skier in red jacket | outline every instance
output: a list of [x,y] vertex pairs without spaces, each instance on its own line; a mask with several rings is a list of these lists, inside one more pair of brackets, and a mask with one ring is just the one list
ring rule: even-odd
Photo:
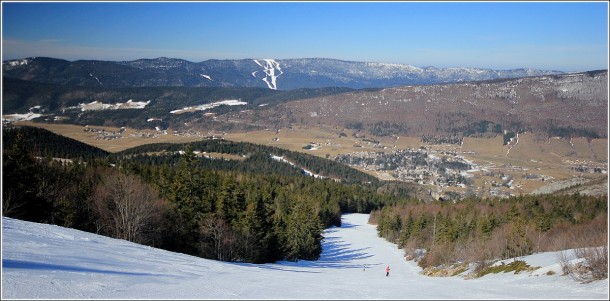
[[386,268],[386,276],[389,276],[390,267],[388,265]]

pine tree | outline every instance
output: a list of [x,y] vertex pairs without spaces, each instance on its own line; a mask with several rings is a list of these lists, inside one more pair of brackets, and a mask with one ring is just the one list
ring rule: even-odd
[[198,248],[197,244],[199,240],[199,222],[210,209],[210,205],[202,201],[200,187],[201,189],[201,175],[199,170],[196,166],[196,158],[189,143],[186,148],[181,158],[175,176],[171,185],[169,199],[176,216],[177,220],[173,226],[179,248],[188,253],[192,254],[197,252]]
[[507,244],[503,256],[504,258],[508,258],[517,257],[529,254],[531,252],[532,248],[531,242],[527,236],[527,232],[528,226],[526,221],[522,217],[518,217],[509,224],[507,239]]
[[234,179],[229,175],[224,175],[217,190],[216,207],[215,212],[222,218],[227,221],[234,221],[244,209],[245,205],[245,196],[242,188],[238,186]]
[[404,247],[407,243],[410,240],[414,225],[414,221],[411,210],[410,212],[409,210],[409,214],[400,233],[399,240],[399,246]]
[[27,220],[39,222],[44,214],[44,209],[41,205],[41,200],[36,197],[37,179],[36,180],[37,164],[35,160],[29,153],[22,133],[18,132],[14,141],[7,151],[3,153],[2,188],[3,186],[3,215],[11,217],[21,218]]
[[241,242],[244,259],[247,261],[255,263],[263,263],[270,259],[267,254],[269,250],[269,238],[270,226],[267,222],[268,218],[266,212],[264,203],[261,194],[256,192],[251,200],[249,200],[239,225],[240,234],[243,241]]
[[287,260],[296,261],[300,259],[311,260],[317,260],[322,250],[321,244],[322,238],[322,226],[317,218],[310,218],[317,215],[313,206],[302,198],[295,199],[294,205],[287,219],[287,223],[285,233],[284,256]]

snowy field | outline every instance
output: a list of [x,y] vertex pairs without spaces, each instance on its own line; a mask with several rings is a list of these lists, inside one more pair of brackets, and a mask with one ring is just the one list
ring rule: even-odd
[[243,105],[247,105],[247,102],[245,102],[237,100],[222,100],[224,101],[219,101],[217,102],[200,105],[198,106],[186,107],[182,109],[174,110],[170,111],[171,114],[179,114],[187,112],[202,111],[225,105],[232,106]]
[[[420,269],[414,262],[403,260],[402,250],[378,237],[374,226],[367,224],[368,214],[349,214],[342,217],[343,227],[326,229],[321,259],[316,261],[282,262],[261,265],[219,262],[166,251],[62,227],[27,222],[2,217],[2,299],[203,299],[604,299],[608,299],[608,279],[581,285],[567,276],[561,276],[557,253],[543,253],[522,258],[531,265],[542,267],[535,272],[515,274],[511,273],[491,274],[481,278],[466,280],[459,276],[441,278],[419,275]],[[385,277],[385,268],[388,264],[391,269],[389,277]],[[545,275],[548,270],[556,271],[555,275]]]
[[98,101],[94,101],[89,103],[81,103],[77,106],[72,107],[68,107],[65,109],[79,109],[84,112],[87,111],[111,110],[128,109],[144,109],[149,103],[150,105],[150,100],[143,102],[135,102],[131,99],[124,103],[106,104]]

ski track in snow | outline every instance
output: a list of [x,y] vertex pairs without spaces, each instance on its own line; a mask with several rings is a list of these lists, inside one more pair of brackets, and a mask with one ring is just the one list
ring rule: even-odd
[[279,157],[281,156],[272,155],[271,153],[271,158],[275,160],[276,161],[286,163],[294,167],[301,169],[305,174],[309,176],[313,176],[315,178],[327,178],[324,176],[320,175],[313,173],[313,172],[306,169],[298,166],[283,157],[284,156]]
[[[254,62],[265,69],[263,70],[266,75],[263,80],[267,85],[270,89],[277,90],[277,77],[283,74],[283,72],[280,67],[279,63],[272,59],[268,59],[256,60],[255,58]],[[276,69],[280,73],[276,75]],[[251,74],[255,76],[256,71]],[[264,66],[260,61],[264,61]]]
[[96,79],[98,83],[102,86],[103,86],[103,85],[99,79],[91,73],[89,73],[90,76]]
[[[514,145],[509,145],[509,147],[507,151],[506,156],[508,156],[510,152],[510,150],[518,144],[519,140],[519,135],[517,132],[516,137],[516,141]],[[513,139],[512,137],[510,142],[512,142],[512,138]]]
[[[314,261],[282,262],[267,264],[230,263],[214,261],[153,248],[58,226],[33,223],[2,217],[2,298],[49,299],[130,299],[134,298],[157,299],[396,299],[498,299],[507,298],[530,299],[608,299],[608,280],[598,281],[587,284],[580,284],[559,273],[550,276],[543,274],[550,269],[559,270],[557,253],[543,253],[525,257],[528,262],[547,266],[536,274],[516,274],[509,273],[493,274],[477,279],[466,280],[458,276],[442,278],[428,277],[418,273],[422,270],[413,262],[404,260],[403,251],[376,235],[376,226],[367,224],[369,215],[364,214],[348,214],[342,216],[342,227],[325,229],[321,259]],[[389,278],[384,275],[387,264],[391,269]]]

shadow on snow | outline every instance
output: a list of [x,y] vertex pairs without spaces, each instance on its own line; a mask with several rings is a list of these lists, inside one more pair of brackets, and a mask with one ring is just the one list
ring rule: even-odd
[[140,276],[163,276],[159,274],[141,273],[118,271],[99,269],[79,267],[73,266],[52,264],[18,260],[2,259],[2,269],[21,269],[42,270],[57,271],[80,272],[98,273],[105,274],[127,275]]
[[[260,265],[248,263],[231,263],[243,266],[250,266],[265,269],[280,270],[284,271],[310,273],[320,273],[323,271],[315,271],[315,269],[321,269],[325,268],[336,269],[362,269],[381,265],[381,263],[373,263],[363,262],[361,261],[374,256],[366,251],[370,248],[368,247],[355,249],[351,248],[351,244],[345,242],[334,236],[328,236],[333,233],[337,232],[339,228],[335,227],[324,230],[325,236],[322,241],[322,252],[319,260],[311,261],[306,260],[292,261],[282,261],[271,264],[262,264]],[[355,228],[361,226],[343,221],[342,220],[341,228]],[[305,270],[305,268],[312,269],[312,270]]]

